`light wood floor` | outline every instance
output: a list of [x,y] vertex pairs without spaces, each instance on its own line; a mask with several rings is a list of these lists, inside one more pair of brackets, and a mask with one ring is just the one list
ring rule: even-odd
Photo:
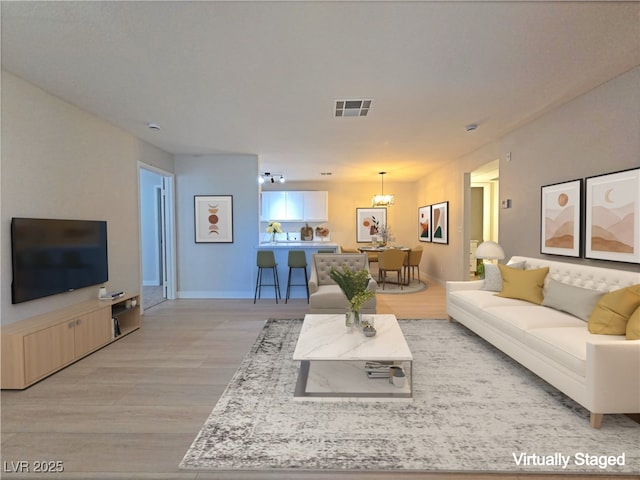
[[[520,479],[523,475],[399,474],[244,472],[225,472],[220,474],[180,472],[177,466],[240,363],[268,318],[302,318],[307,310],[306,300],[296,300],[276,305],[274,301],[264,299],[254,305],[252,300],[183,300],[163,302],[144,313],[142,329],[80,361],[24,391],[1,391],[2,457],[4,471],[12,462],[49,460],[63,462],[65,473],[43,475],[37,478],[60,479],[304,479],[422,479]],[[410,295],[378,295],[379,313],[395,313],[398,318],[446,318],[443,287],[431,283],[428,290]],[[25,474],[12,474],[5,472],[1,478],[36,478]],[[551,476],[526,476],[529,480]]]

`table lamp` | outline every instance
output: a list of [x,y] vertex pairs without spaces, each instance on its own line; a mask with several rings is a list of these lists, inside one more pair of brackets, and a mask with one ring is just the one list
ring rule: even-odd
[[480,244],[477,248],[475,255],[477,259],[482,259],[483,263],[478,266],[478,273],[481,278],[485,277],[484,276],[484,262],[487,260],[499,260],[504,259],[505,256],[503,248],[496,242],[492,241],[485,241]]

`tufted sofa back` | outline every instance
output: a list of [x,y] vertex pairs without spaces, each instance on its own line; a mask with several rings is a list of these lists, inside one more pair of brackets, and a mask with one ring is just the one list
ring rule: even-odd
[[340,254],[326,253],[324,254],[313,254],[313,262],[317,276],[318,286],[323,285],[333,285],[335,283],[329,274],[332,268],[341,269],[346,264],[350,270],[354,270],[369,269],[367,254],[361,253],[346,253]]
[[615,270],[615,269],[595,267],[588,265],[551,261],[544,259],[517,256],[513,256],[508,263],[514,263],[524,261],[526,270],[549,267],[549,272],[545,280],[544,289],[545,293],[550,280],[553,279],[562,283],[575,286],[604,292],[608,292],[640,283],[640,273],[631,271]]

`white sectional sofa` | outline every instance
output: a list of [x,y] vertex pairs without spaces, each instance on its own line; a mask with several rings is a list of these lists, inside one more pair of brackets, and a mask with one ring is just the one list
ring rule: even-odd
[[[563,311],[517,299],[497,297],[494,291],[483,290],[484,280],[470,281],[448,281],[446,287],[446,307],[449,318],[464,325],[587,409],[591,415],[591,426],[599,429],[604,413],[640,413],[640,340],[627,340],[625,335],[598,335],[589,333],[587,322]],[[587,289],[608,292],[640,283],[640,273],[525,257],[512,257],[508,264],[524,262],[524,270],[550,267],[544,282],[543,294],[546,294],[551,280]]]

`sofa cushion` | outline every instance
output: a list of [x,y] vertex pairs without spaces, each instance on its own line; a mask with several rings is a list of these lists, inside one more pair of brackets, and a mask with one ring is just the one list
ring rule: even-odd
[[503,290],[495,295],[508,298],[514,298],[528,301],[537,304],[541,304],[543,300],[542,289],[544,285],[544,280],[549,270],[548,267],[530,270],[522,270],[516,269],[503,265],[499,265],[503,281]]
[[594,308],[604,293],[594,290],[564,284],[556,280],[551,279],[548,284],[542,305],[566,312],[587,322]]
[[465,308],[472,306],[483,310],[490,307],[505,306],[512,306],[516,305],[523,306],[532,305],[528,302],[515,299],[497,297],[494,292],[479,290],[464,290],[460,291],[455,291],[450,293],[449,296],[451,303],[456,304]]
[[632,314],[640,305],[640,284],[613,291],[602,296],[596,305],[588,320],[588,327],[590,332],[595,334],[616,335],[626,335],[627,322]]
[[634,312],[629,319],[627,323],[626,332],[626,340],[640,340],[640,306]]
[[[502,277],[499,268],[497,264],[484,264],[485,272],[485,276],[483,286],[480,288],[483,290],[496,292],[500,292],[502,289]],[[524,261],[506,265],[512,268],[521,269],[521,270],[525,268],[525,262]]]
[[563,312],[532,304],[528,302],[523,302],[525,306],[503,306],[487,308],[480,318],[484,320],[489,324],[521,341],[525,341],[530,331],[543,328],[572,328],[576,327],[586,329],[585,323],[581,320],[573,316]]

